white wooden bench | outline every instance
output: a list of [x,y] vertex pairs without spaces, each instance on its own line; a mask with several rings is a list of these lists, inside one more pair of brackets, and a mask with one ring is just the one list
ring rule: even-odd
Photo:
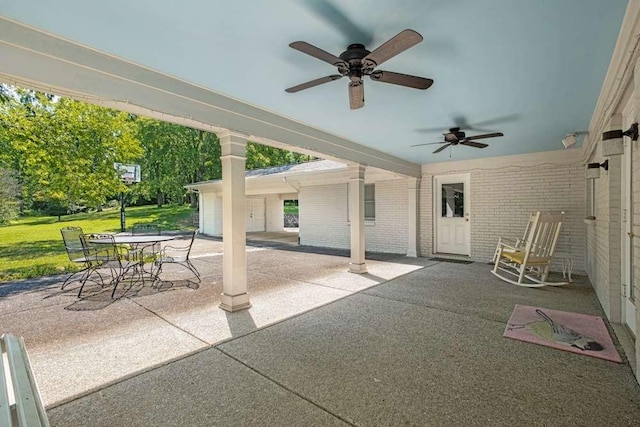
[[22,338],[8,334],[4,334],[0,338],[0,427],[32,427],[49,426],[46,414]]

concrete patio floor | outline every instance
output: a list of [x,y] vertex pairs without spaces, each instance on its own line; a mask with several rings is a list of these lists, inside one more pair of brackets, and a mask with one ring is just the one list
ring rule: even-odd
[[204,277],[199,286],[168,274],[163,288],[139,287],[123,291],[122,298],[112,301],[108,291],[78,301],[74,292],[59,292],[59,278],[0,285],[0,331],[24,336],[52,426],[238,425],[637,425],[640,415],[640,389],[627,362],[620,364],[503,338],[502,334],[515,304],[535,305],[552,309],[602,315],[597,299],[585,278],[560,288],[525,289],[504,283],[490,274],[488,264],[457,264],[392,256],[372,256],[366,276],[347,273],[345,251],[308,251],[296,246],[256,244],[248,247],[249,287],[253,308],[232,314],[218,308],[221,285],[221,242],[199,238],[194,262]]

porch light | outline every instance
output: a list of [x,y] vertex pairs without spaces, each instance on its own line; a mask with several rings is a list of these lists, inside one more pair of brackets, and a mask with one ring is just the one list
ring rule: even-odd
[[612,130],[603,133],[602,153],[603,156],[620,155],[624,153],[623,138],[625,136],[629,137],[633,141],[637,141],[639,134],[638,123],[633,123],[629,129],[625,131],[619,130]]
[[575,132],[570,134],[567,134],[562,140],[563,145],[566,149],[570,148],[575,145],[577,141]]
[[600,168],[602,167],[603,169],[608,171],[608,160],[607,160],[602,163],[589,163],[587,166],[586,178],[589,179],[596,179],[600,177]]

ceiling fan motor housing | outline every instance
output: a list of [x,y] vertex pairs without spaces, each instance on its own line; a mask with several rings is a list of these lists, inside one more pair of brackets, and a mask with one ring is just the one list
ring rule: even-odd
[[456,144],[460,141],[463,140],[466,136],[465,132],[460,131],[460,127],[457,127],[449,129],[449,133],[444,134],[445,140],[447,142],[453,143]]
[[354,82],[360,82],[363,75],[367,73],[363,66],[362,59],[371,53],[361,44],[356,43],[348,46],[347,49],[338,57],[349,64],[348,70],[339,70],[340,74],[346,75]]

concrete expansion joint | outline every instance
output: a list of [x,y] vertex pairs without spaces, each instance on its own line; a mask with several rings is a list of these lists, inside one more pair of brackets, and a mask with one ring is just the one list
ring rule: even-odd
[[291,388],[273,378],[250,365],[235,357],[231,354],[218,347],[214,347],[220,352],[234,361],[242,365],[253,372],[276,385],[281,388],[307,402],[319,409],[336,418],[351,426],[355,426],[354,422],[348,420],[324,407],[310,398]]
[[197,340],[203,343],[208,346],[212,344],[192,333],[177,325],[153,310],[143,305],[129,297],[126,297],[129,301],[140,307],[154,316],[167,323],[171,326],[175,328]]

